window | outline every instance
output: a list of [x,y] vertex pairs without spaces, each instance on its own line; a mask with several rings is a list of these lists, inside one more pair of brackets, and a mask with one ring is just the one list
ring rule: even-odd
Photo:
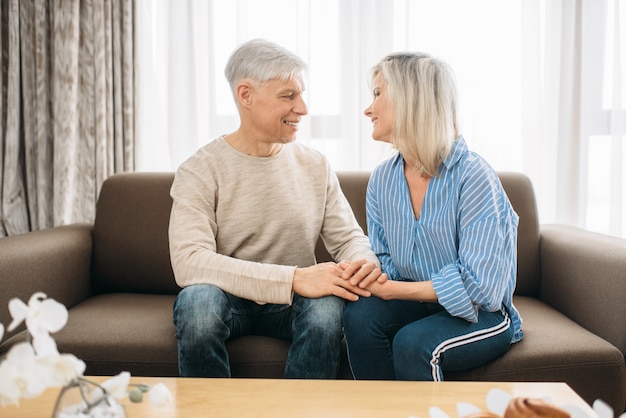
[[138,104],[138,169],[143,170],[173,170],[199,147],[218,136],[232,131],[239,125],[232,96],[223,74],[227,58],[237,45],[249,39],[263,37],[283,45],[301,56],[309,65],[306,96],[310,114],[304,120],[297,139],[323,152],[336,170],[370,170],[394,151],[387,145],[371,140],[371,124],[362,112],[372,100],[368,85],[368,70],[389,52],[409,49],[428,52],[449,62],[456,74],[459,87],[462,132],[470,147],[486,158],[496,170],[519,171],[529,175],[536,192],[541,222],[570,224],[626,237],[626,184],[624,138],[626,131],[626,66],[622,63],[626,52],[624,0],[581,0],[573,3],[538,0],[193,0],[173,2],[166,0],[139,0],[137,4]]

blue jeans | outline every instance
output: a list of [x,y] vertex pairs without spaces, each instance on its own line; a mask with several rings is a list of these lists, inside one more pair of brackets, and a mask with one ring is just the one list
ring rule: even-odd
[[294,294],[292,305],[267,304],[263,305],[231,295],[212,285],[202,284],[186,287],[180,292],[174,304],[174,322],[178,344],[179,375],[183,377],[231,377],[228,354],[225,345],[228,340],[245,335],[264,335],[291,341],[284,373],[286,378],[336,378],[339,367],[341,342],[343,337],[341,320],[345,303],[342,299],[332,296],[315,299],[307,298]]
[[495,312],[479,311],[478,321],[474,323],[452,316],[437,303],[425,303],[395,300],[385,301],[376,297],[368,297],[347,304],[344,314],[344,330],[347,341],[350,366],[356,379],[369,379],[439,381],[443,380],[443,372],[467,370],[484,364],[498,357],[508,350],[513,334],[513,330],[507,312]]

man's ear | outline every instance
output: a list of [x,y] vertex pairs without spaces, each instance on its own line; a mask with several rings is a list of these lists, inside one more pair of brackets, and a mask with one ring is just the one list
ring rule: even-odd
[[250,83],[246,82],[240,82],[236,87],[236,97],[240,105],[246,107],[250,105],[251,101],[252,91],[252,87]]

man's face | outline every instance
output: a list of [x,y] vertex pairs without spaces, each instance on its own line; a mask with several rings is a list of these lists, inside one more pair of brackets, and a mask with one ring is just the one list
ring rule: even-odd
[[309,112],[302,96],[304,89],[304,85],[301,75],[285,81],[275,79],[262,83],[255,83],[252,87],[250,107],[252,127],[260,141],[272,143],[288,143],[295,140],[301,118]]

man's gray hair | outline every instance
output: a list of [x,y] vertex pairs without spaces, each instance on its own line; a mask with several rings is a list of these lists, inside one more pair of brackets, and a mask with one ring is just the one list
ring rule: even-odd
[[246,42],[238,47],[233,53],[229,59],[225,69],[225,74],[234,95],[237,84],[244,79],[248,79],[259,82],[265,82],[273,79],[288,80],[302,73],[306,68],[306,64],[298,56],[277,44],[263,39],[255,39]]

